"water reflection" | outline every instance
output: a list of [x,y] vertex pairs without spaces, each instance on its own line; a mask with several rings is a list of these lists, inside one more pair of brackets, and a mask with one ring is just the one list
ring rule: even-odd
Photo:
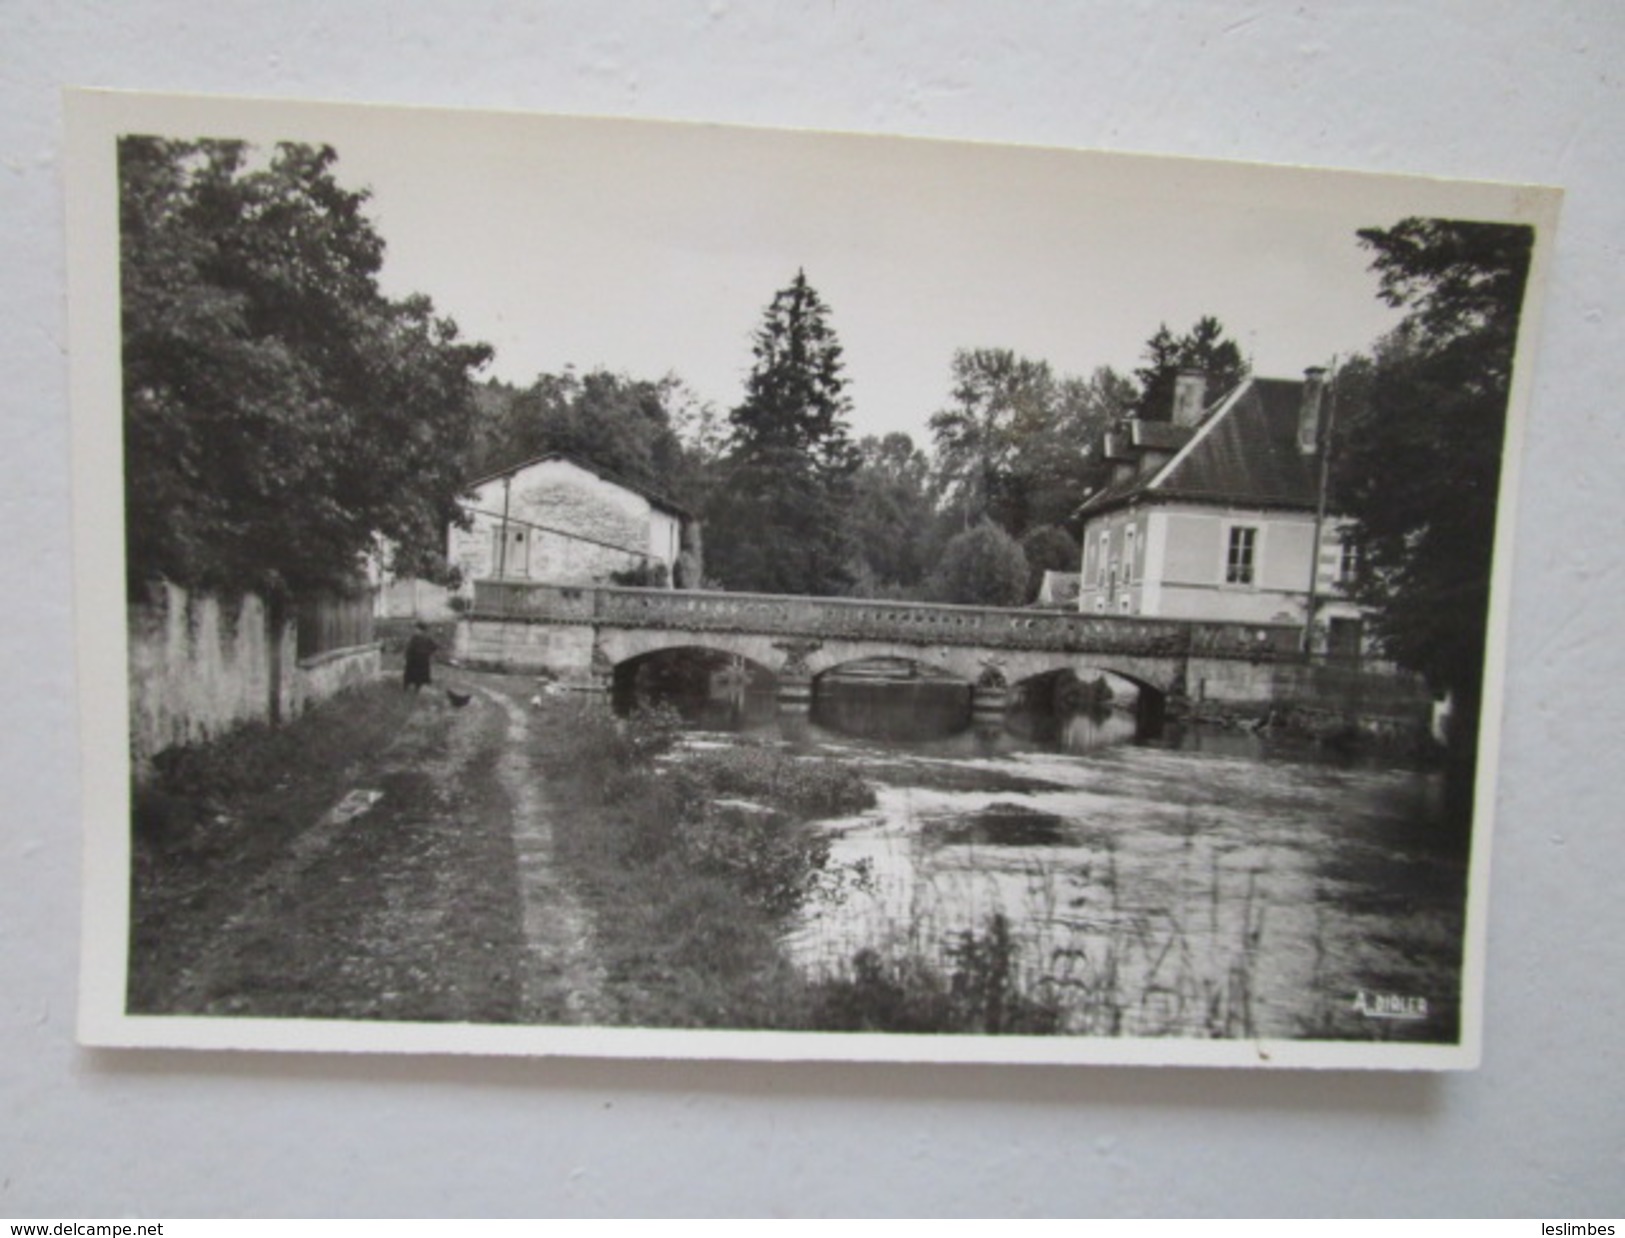
[[[964,683],[880,674],[822,680],[811,716],[780,713],[769,679],[705,675],[677,703],[696,728],[768,738],[856,766],[877,790],[878,806],[856,817],[826,822],[834,865],[863,866],[874,878],[866,890],[809,907],[785,938],[792,956],[810,971],[840,970],[862,948],[924,952],[950,971],[965,939],[1002,916],[1019,944],[1018,973],[1047,991],[1086,995],[1066,1026],[1077,1034],[1204,1035],[1451,1040],[1455,1034],[1465,880],[1463,861],[1440,843],[1440,777],[1369,754],[1356,758],[1305,742],[1216,727],[1172,727],[1155,742],[1136,741],[1132,698],[1119,694],[1079,711],[1021,707],[994,724],[973,720]],[[1393,994],[1421,1002],[1407,1021],[1372,1019],[1359,1008],[1360,993]]]
[[971,685],[956,680],[904,677],[842,675],[831,673],[817,683],[811,713],[815,724],[838,733],[879,740],[905,742],[943,737],[964,730],[971,722]]

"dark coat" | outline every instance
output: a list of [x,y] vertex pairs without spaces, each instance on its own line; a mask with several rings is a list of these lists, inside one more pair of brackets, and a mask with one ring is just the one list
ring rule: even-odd
[[433,655],[438,647],[436,642],[424,632],[417,632],[409,639],[405,652],[405,686],[428,685],[431,681],[431,664]]

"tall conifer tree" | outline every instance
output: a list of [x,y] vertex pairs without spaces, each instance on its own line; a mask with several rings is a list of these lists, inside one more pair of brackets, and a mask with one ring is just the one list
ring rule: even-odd
[[858,456],[849,434],[850,399],[846,394],[841,347],[828,319],[830,311],[800,270],[791,283],[775,295],[753,340],[754,365],[747,381],[745,400],[730,413],[731,437],[725,483],[718,488],[707,512],[708,569],[729,589],[802,594],[839,594],[848,582],[846,509]]

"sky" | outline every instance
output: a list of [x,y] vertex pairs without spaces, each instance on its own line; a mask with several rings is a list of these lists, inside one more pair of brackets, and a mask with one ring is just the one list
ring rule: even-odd
[[1049,363],[1058,373],[1084,376],[1102,364],[1130,373],[1159,323],[1184,332],[1203,314],[1216,315],[1262,375],[1291,377],[1365,347],[1399,320],[1381,301],[1355,229],[1391,225],[1408,214],[1453,214],[1473,205],[1472,187],[1425,179],[912,139],[491,113],[206,100],[165,124],[171,134],[324,141],[336,147],[340,182],[372,191],[370,214],[388,245],[382,281],[388,294],[426,293],[463,331],[497,350],[486,376],[526,385],[540,372],[603,367],[640,379],[675,374],[722,413],[739,401],[752,360],[750,340],[774,294],[802,269],[825,302],[843,348],[856,435],[906,431],[924,445],[931,413],[947,404],[955,349],[998,346]]

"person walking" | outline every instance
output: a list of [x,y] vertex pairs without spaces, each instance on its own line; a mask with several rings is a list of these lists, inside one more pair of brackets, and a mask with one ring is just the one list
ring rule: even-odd
[[423,687],[431,684],[431,667],[433,655],[439,646],[428,633],[427,625],[421,621],[416,624],[416,630],[406,644],[403,689],[416,693]]

